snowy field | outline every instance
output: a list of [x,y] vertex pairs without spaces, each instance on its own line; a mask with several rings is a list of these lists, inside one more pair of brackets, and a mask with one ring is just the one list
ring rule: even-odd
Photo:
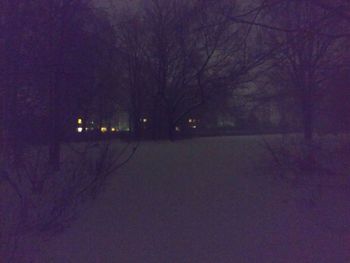
[[132,263],[290,263],[341,263],[350,262],[350,192],[348,187],[325,187],[293,186],[273,176],[269,170],[260,137],[228,137],[204,138],[175,142],[142,142],[133,159],[119,170],[115,176],[111,178],[104,192],[80,214],[79,219],[67,230],[41,246],[42,252],[36,262],[49,263]]

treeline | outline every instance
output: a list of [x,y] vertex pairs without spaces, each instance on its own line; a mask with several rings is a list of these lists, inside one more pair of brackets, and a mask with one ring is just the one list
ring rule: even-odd
[[[337,132],[350,129],[348,118],[349,100],[347,71],[349,71],[349,3],[345,1],[316,1],[312,0],[292,1],[281,0],[275,1],[250,1],[252,2],[222,0],[216,1],[171,1],[149,0],[138,5],[114,8],[111,20],[114,21],[117,35],[117,48],[123,54],[120,58],[124,66],[122,88],[127,93],[127,109],[131,113],[132,129],[136,137],[141,133],[142,125],[139,120],[145,115],[150,117],[150,128],[153,138],[172,138],[177,126],[187,121],[189,117],[209,112],[231,115],[236,121],[250,127],[255,127],[251,123],[260,115],[260,123],[267,123],[268,114],[278,114],[278,126],[276,130],[303,131],[305,139],[312,140],[315,130]],[[258,112],[256,115],[248,113],[253,111]]]
[[274,105],[274,110],[279,112],[281,125],[296,125],[302,129],[305,139],[312,140],[315,129],[338,131],[349,129],[350,94],[348,90],[349,78],[349,5],[347,1],[286,0],[245,2],[228,0],[209,1],[203,0],[147,0],[131,5],[110,1],[106,5],[93,3],[86,0],[13,0],[0,2],[0,75],[1,114],[0,118],[2,153],[12,152],[13,159],[20,158],[22,145],[36,137],[45,137],[50,149],[50,158],[53,166],[58,166],[61,141],[66,131],[74,127],[77,116],[95,116],[98,121],[112,116],[118,106],[129,112],[132,134],[138,138],[142,131],[141,119],[148,116],[150,130],[153,138],[173,138],[177,126],[187,120],[189,116],[211,110],[220,110],[240,118],[244,107],[255,108],[260,105]]
[[50,146],[50,158],[53,166],[58,166],[61,141],[67,126],[70,127],[72,121],[78,114],[92,112],[103,115],[114,107],[109,101],[113,94],[114,90],[110,88],[118,77],[115,66],[112,62],[114,57],[115,33],[110,23],[102,12],[91,7],[89,2],[82,0],[36,0],[32,1],[22,0],[1,1],[0,6],[0,73],[1,115],[0,119],[1,143],[1,151],[11,162],[20,159],[24,144],[42,138]]

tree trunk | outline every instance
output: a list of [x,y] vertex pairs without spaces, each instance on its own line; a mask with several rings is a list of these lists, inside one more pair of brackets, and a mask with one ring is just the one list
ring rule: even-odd
[[60,169],[60,155],[61,133],[60,110],[60,95],[59,91],[61,74],[58,74],[58,72],[55,72],[54,81],[50,91],[50,127],[49,150],[49,162],[52,169],[56,171]]
[[130,124],[131,122],[131,130],[133,138],[134,139],[140,139],[141,135],[140,117],[140,115],[138,111],[136,113],[134,109],[134,112],[132,114]]
[[162,114],[161,113],[162,109],[160,101],[159,95],[157,95],[153,104],[153,112],[152,131],[152,136],[153,140],[159,140],[161,136],[160,134],[162,118],[161,117]]
[[313,140],[314,124],[314,110],[312,98],[310,92],[307,93],[309,94],[306,94],[303,100],[303,108],[302,106],[303,113],[302,111],[303,117],[303,129],[304,137],[305,141],[310,142]]
[[171,109],[169,110],[168,111],[167,117],[168,131],[168,139],[172,141],[174,140],[174,117],[173,117],[174,115]]
[[154,109],[152,125],[152,136],[154,140],[162,140],[160,139],[172,140],[173,138],[173,124],[172,113],[168,110],[166,105],[165,105],[164,101],[161,97],[157,99],[156,100],[154,104]]
[[[304,119],[304,139],[309,142],[311,142],[313,139],[313,129],[312,118],[309,116],[305,116]],[[309,115],[308,113],[307,115]]]
[[11,158],[10,158],[12,150],[13,135],[11,132],[11,126],[12,120],[11,111],[12,113],[10,100],[11,96],[7,86],[2,98],[3,106],[1,120],[1,131],[2,135],[1,140],[1,152],[5,162],[8,163],[10,162]]
[[5,161],[9,164],[20,164],[22,153],[22,149],[20,143],[21,139],[20,136],[18,119],[17,108],[17,89],[11,80],[8,86],[6,86],[4,94],[3,101],[2,125],[2,153]]

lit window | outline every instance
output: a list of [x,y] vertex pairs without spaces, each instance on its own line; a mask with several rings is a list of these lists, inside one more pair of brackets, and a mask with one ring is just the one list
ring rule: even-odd
[[195,129],[198,127],[195,125],[193,125],[192,128]]
[[141,118],[141,122],[143,123],[147,123],[148,119],[146,118]]
[[79,133],[83,132],[83,128],[82,127],[78,127],[77,130],[78,134]]
[[100,130],[103,134],[104,133],[108,131],[107,127],[101,127]]
[[112,132],[116,132],[118,130],[114,127],[112,127],[111,130]]
[[188,121],[190,123],[194,122],[192,121],[194,120],[190,118]]
[[82,124],[83,122],[82,118],[78,118],[77,121],[78,124]]

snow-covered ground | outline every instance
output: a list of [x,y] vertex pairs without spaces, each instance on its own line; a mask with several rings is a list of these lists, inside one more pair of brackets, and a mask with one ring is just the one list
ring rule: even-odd
[[109,182],[104,193],[81,213],[79,219],[67,230],[42,246],[42,252],[37,262],[48,263],[98,263],[180,263],[184,262],[199,263],[335,263],[350,262],[350,190],[346,187],[339,188],[325,187],[318,188],[296,187],[274,178],[267,168],[260,137],[246,137],[228,137],[204,138],[175,142],[145,142],[140,145],[133,159],[119,170]]

